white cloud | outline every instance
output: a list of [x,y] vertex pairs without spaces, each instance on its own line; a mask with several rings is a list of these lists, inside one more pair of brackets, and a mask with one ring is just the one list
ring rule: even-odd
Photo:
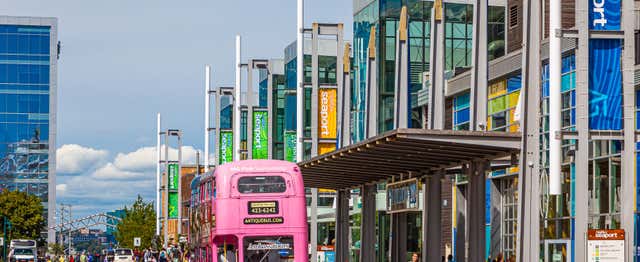
[[[144,147],[138,149],[135,151],[127,153],[118,153],[113,162],[114,165],[120,169],[136,171],[155,169],[157,158],[155,147]],[[182,146],[182,157],[183,163],[191,164],[195,164],[196,152],[201,151],[189,146]],[[169,160],[177,160],[178,156],[178,152],[176,148],[169,147]],[[164,160],[165,156],[164,149],[161,149],[161,156]]]
[[96,170],[91,176],[94,178],[102,180],[137,180],[142,179],[146,176],[144,172],[137,172],[124,170],[119,168],[111,163],[109,163]]
[[[79,211],[78,215],[88,215],[98,212],[108,211],[117,208],[121,208],[125,205],[129,205],[136,199],[137,195],[141,195],[145,201],[154,201],[156,192],[155,166],[157,161],[155,147],[141,147],[133,151],[117,153],[114,158],[109,158],[107,151],[90,149],[96,151],[105,152],[99,161],[86,161],[93,163],[84,165],[83,168],[75,168],[74,171],[78,171],[76,176],[59,176],[57,188],[59,202],[72,204],[75,210]],[[195,164],[196,152],[202,152],[191,146],[182,147],[183,164]],[[177,152],[176,148],[169,148],[170,159],[177,159]],[[68,150],[70,145],[62,146],[58,151]]]
[[61,174],[77,174],[86,172],[90,169],[105,161],[108,155],[107,150],[99,150],[75,144],[67,144],[57,149],[56,156],[57,154],[56,171]]
[[59,195],[64,195],[66,193],[67,189],[67,184],[60,184],[56,185],[56,194]]

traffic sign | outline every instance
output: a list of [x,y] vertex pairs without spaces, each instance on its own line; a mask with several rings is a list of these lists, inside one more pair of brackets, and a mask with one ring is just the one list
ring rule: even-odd
[[139,237],[135,237],[133,243],[134,241],[134,246],[137,247],[141,246],[141,238]]

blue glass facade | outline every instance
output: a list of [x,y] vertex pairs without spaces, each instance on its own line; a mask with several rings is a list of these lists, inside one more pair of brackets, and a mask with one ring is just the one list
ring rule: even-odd
[[51,26],[0,25],[0,190],[18,190],[33,194],[41,198],[43,202],[48,202],[49,188],[49,146],[50,110],[51,34]]

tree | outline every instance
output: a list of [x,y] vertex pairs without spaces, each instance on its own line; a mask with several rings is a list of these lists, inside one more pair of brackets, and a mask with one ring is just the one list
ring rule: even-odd
[[8,233],[8,239],[28,239],[39,240],[40,234],[43,230],[45,226],[44,210],[40,198],[24,192],[4,190],[5,191],[0,192],[0,221],[3,218],[7,218],[11,224],[11,229]]
[[155,234],[155,214],[153,202],[144,202],[141,196],[139,195],[131,207],[125,206],[125,214],[121,221],[116,228],[115,237],[121,247],[133,248],[133,240],[136,236],[141,238],[141,248],[150,248]]
[[50,253],[57,257],[58,256],[64,253],[65,248],[63,245],[56,243],[53,243],[49,244],[49,253]]

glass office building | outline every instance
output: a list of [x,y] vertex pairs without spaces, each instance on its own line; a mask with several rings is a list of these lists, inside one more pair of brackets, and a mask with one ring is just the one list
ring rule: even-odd
[[[375,35],[376,61],[378,65],[377,81],[380,95],[373,100],[379,105],[378,114],[378,133],[393,129],[394,117],[395,69],[396,57],[396,36],[402,6],[407,6],[409,21],[408,27],[409,43],[409,86],[411,93],[410,101],[412,105],[410,127],[417,128],[422,127],[423,117],[422,108],[416,104],[418,92],[422,87],[422,72],[429,72],[431,36],[431,13],[433,1],[407,0],[354,0],[354,38],[353,42],[354,70],[351,107],[352,126],[352,136],[355,141],[364,140],[367,89],[366,87],[367,57],[370,33],[373,26],[375,26]],[[445,69],[449,71],[462,71],[471,66],[473,21],[473,5],[456,2],[444,1],[445,41]],[[488,34],[489,58],[493,59],[503,56],[505,52],[505,6],[488,6]]]
[[[50,18],[6,17],[0,16],[0,190],[18,190],[32,194],[40,198],[43,204],[48,225],[52,224],[55,207],[55,160],[56,80],[57,46],[56,19]],[[47,239],[52,240],[53,235],[50,231]]]

